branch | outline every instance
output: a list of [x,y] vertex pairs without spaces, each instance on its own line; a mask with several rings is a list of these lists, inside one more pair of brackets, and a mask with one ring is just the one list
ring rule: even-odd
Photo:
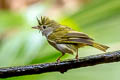
[[68,70],[76,68],[91,66],[99,64],[108,63],[116,62],[120,61],[120,49],[119,51],[109,52],[108,52],[104,54],[93,55],[91,56],[80,58],[79,61],[73,60],[71,60],[60,62],[60,64],[54,63],[50,63],[38,64],[25,66],[11,67],[0,68],[0,78],[5,78],[17,76],[28,75],[35,74],[39,74],[49,72],[55,72],[57,71],[63,73],[67,71]]

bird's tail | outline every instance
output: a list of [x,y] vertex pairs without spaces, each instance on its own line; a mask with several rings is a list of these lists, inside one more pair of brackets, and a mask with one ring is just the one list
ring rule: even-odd
[[106,52],[106,51],[109,47],[108,46],[97,43],[93,43],[93,45],[92,46],[96,48],[105,52]]

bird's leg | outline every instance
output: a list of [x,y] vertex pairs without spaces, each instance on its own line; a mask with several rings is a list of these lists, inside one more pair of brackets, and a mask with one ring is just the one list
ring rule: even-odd
[[57,62],[59,65],[60,62],[60,58],[65,55],[65,53],[61,53],[63,54],[57,58]]
[[78,50],[77,48],[76,53],[75,59],[78,61],[79,61],[78,54]]

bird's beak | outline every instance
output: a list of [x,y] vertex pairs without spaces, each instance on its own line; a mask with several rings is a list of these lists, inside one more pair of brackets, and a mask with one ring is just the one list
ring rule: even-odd
[[40,33],[41,29],[37,26],[31,27],[34,29],[38,29]]
[[33,26],[35,27],[31,27],[34,29],[39,29],[38,26]]

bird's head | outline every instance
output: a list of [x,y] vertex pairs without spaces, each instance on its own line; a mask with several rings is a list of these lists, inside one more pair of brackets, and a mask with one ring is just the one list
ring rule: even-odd
[[41,19],[38,19],[37,17],[38,24],[39,25],[31,28],[36,29],[37,29],[41,31],[43,35],[47,36],[51,33],[54,32],[52,31],[59,27],[59,24],[53,20],[51,20],[47,17],[45,16],[41,16]]

